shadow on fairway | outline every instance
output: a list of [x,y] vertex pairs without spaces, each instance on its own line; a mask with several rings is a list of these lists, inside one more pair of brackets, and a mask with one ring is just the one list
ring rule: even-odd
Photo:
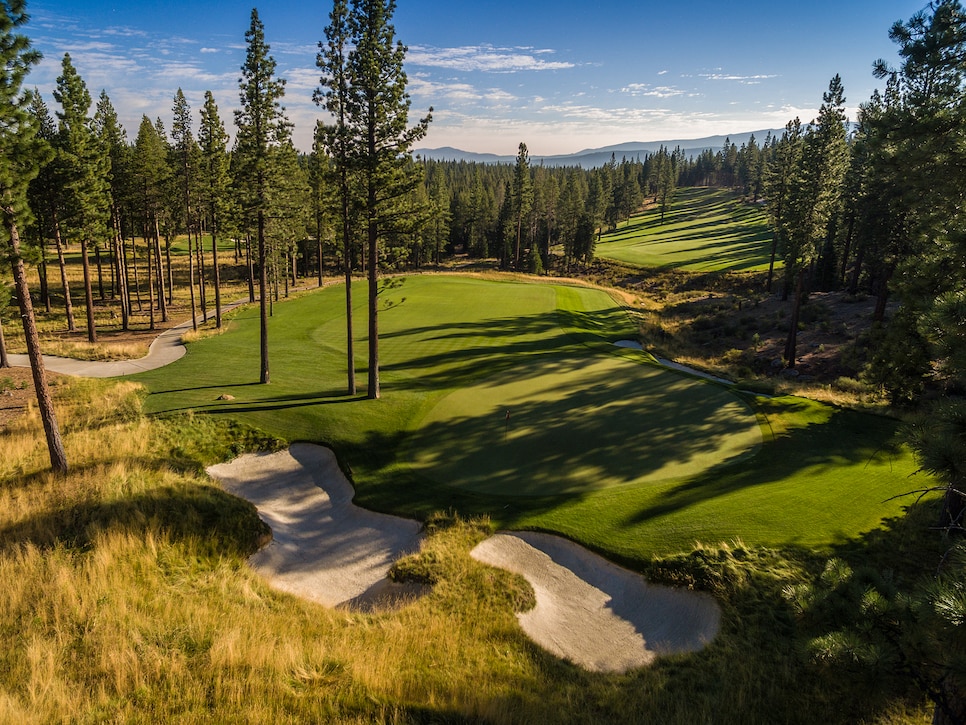
[[743,402],[719,387],[618,358],[602,356],[577,358],[551,355],[518,363],[513,377],[506,380],[493,377],[450,393],[430,412],[406,444],[413,467],[423,475],[450,486],[498,496],[546,496],[575,493],[631,483],[653,482],[696,473],[754,454],[762,440],[756,416]]
[[[726,470],[708,471],[667,489],[656,504],[637,511],[627,517],[626,524],[632,525],[660,518],[751,487],[766,486],[795,477],[808,469],[818,475],[832,469],[849,467],[857,464],[890,461],[899,455],[900,443],[896,437],[897,427],[895,421],[871,415],[835,409],[827,420],[812,422],[805,426],[781,433],[765,446],[752,465],[738,466]],[[798,495],[818,501],[826,500],[826,484],[818,484],[812,491],[802,490]],[[850,481],[840,481],[835,485],[854,488],[858,494],[869,483],[859,477]]]

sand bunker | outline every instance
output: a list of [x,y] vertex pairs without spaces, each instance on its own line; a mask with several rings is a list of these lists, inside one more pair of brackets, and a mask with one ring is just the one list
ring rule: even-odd
[[[367,511],[351,504],[353,489],[340,470],[332,450],[312,444],[294,444],[289,450],[270,454],[249,454],[207,470],[227,491],[251,501],[273,532],[274,540],[250,558],[250,564],[277,589],[326,605],[366,609],[415,596],[412,587],[392,584],[385,576],[395,559],[417,550],[422,536],[419,522]],[[536,590],[536,608],[519,616],[523,629],[534,641],[552,653],[593,671],[617,672],[649,664],[659,655],[699,650],[717,634],[721,611],[709,595],[648,584],[642,577],[617,566],[562,538],[529,532],[493,536],[476,547],[471,554],[480,561],[524,575]]]
[[713,639],[720,627],[720,610],[713,598],[706,594],[650,584],[641,576],[620,567],[563,538],[532,532],[500,533],[482,542],[470,554],[478,560],[522,575],[534,586],[537,604],[533,610],[518,615],[522,627],[529,637],[551,653],[592,671],[617,672],[648,665],[659,655],[698,651]]
[[422,526],[415,521],[368,511],[352,505],[353,488],[341,471],[331,450],[317,445],[295,444],[286,451],[269,454],[247,454],[227,463],[208,467],[209,474],[220,481],[226,490],[253,503],[262,518],[272,529],[273,541],[250,558],[250,564],[277,589],[326,605],[365,608],[413,595],[413,588],[392,584],[385,576],[396,559],[418,550]]

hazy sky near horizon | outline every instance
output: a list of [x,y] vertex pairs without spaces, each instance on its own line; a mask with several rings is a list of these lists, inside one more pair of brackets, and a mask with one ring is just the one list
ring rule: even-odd
[[[434,106],[434,120],[421,147],[453,146],[467,151],[513,154],[524,140],[532,155],[564,154],[623,142],[695,138],[784,126],[790,118],[813,119],[831,77],[841,74],[851,116],[881,83],[871,75],[872,64],[878,57],[896,62],[895,46],[888,37],[890,26],[927,7],[923,0],[814,0],[808,4],[682,0],[678,2],[538,0],[467,3],[439,0],[398,0],[394,22],[398,38],[409,47],[406,62],[413,121]],[[143,114],[171,125],[173,95],[182,88],[195,114],[195,131],[205,90],[211,90],[230,133],[253,3],[234,0],[28,0],[29,23],[23,29],[45,57],[26,82],[42,90],[52,111],[58,108],[51,96],[66,51],[95,99],[103,88],[108,93],[132,142]],[[308,150],[315,119],[324,114],[311,100],[319,79],[314,60],[332,4],[277,1],[257,8],[280,75],[287,81],[284,103],[299,147]]]

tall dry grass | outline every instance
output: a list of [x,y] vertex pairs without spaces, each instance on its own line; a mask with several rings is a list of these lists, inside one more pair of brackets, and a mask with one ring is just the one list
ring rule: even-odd
[[[203,474],[203,463],[246,447],[274,445],[255,434],[201,416],[150,420],[141,415],[139,390],[134,384],[90,381],[59,388],[59,408],[72,472],[63,478],[48,473],[41,424],[33,411],[0,434],[0,668],[0,723],[166,722],[413,723],[417,722],[568,723],[842,721],[842,692],[822,695],[824,682],[809,672],[776,634],[789,628],[773,599],[749,584],[729,588],[723,635],[702,654],[664,659],[655,667],[622,675],[588,674],[541,651],[522,635],[514,614],[533,599],[523,580],[473,561],[467,552],[489,531],[487,522],[465,522],[454,516],[433,520],[421,553],[400,564],[398,573],[434,581],[430,594],[396,610],[364,613],[327,609],[269,589],[244,563],[262,529],[253,507],[226,494]],[[701,559],[735,581],[781,581],[791,575],[768,562],[771,572],[749,573],[751,564],[730,555],[725,566],[704,553]],[[924,713],[904,701],[868,711],[868,722],[906,721]]]

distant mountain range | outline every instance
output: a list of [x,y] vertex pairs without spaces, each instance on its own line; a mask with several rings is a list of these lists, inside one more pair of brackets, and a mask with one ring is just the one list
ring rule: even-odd
[[[643,142],[630,142],[594,149],[588,149],[569,155],[530,156],[531,166],[577,166],[587,169],[600,167],[609,162],[613,155],[619,163],[623,157],[629,160],[641,159],[659,150],[662,146],[671,150],[680,147],[688,157],[695,156],[708,149],[717,151],[723,147],[726,139],[740,147],[753,135],[760,147],[769,133],[780,137],[783,129],[766,129],[757,131],[707,137],[696,139]],[[446,161],[460,161],[495,164],[511,164],[515,162],[516,155],[500,155],[469,152],[449,147],[431,149],[422,148],[414,150],[414,155],[427,160]]]

